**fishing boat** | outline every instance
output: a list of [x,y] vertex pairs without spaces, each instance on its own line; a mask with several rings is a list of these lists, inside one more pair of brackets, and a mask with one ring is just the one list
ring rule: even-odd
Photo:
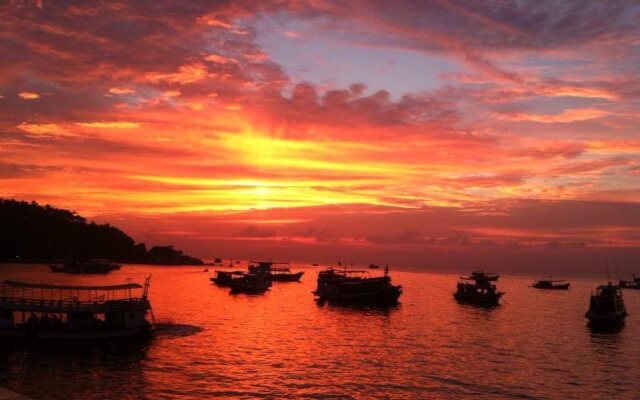
[[271,281],[286,282],[292,282],[299,281],[305,271],[292,272],[289,267],[274,267],[274,265],[290,265],[290,263],[286,262],[258,261],[251,261],[249,267],[249,272],[264,270],[268,271],[269,278]]
[[149,276],[142,285],[135,283],[101,286],[56,285],[15,281],[4,281],[0,286],[0,337],[63,340],[106,339],[128,337],[150,333],[152,325],[146,318],[149,312],[153,318],[150,302],[147,297],[150,284]]
[[245,293],[252,294],[263,293],[271,287],[271,281],[269,275],[269,268],[265,265],[255,265],[250,271],[232,275],[229,284],[232,293]]
[[591,293],[589,308],[585,315],[592,325],[617,325],[622,323],[627,315],[626,309],[619,285],[614,285],[610,282],[606,285],[601,285],[596,288],[595,292]]
[[235,278],[233,277],[242,275],[246,272],[240,270],[232,271],[227,271],[215,270],[215,276],[210,278],[210,281],[214,283],[219,286],[225,287],[229,287],[231,285],[231,281]]
[[329,268],[318,273],[317,287],[313,294],[318,297],[320,301],[327,301],[331,303],[349,303],[365,305],[382,306],[392,306],[398,304],[398,300],[402,292],[402,285],[391,285],[391,279],[388,275],[388,268],[385,269],[385,275],[381,277],[370,277],[367,271]]
[[380,269],[380,266],[375,264],[370,264],[369,267],[369,269]]
[[570,286],[570,282],[563,280],[554,280],[550,277],[546,278],[540,279],[533,283],[531,287],[539,289],[558,290],[568,290]]
[[498,305],[500,299],[504,294],[504,292],[497,291],[496,285],[491,283],[498,281],[499,275],[478,271],[474,271],[469,277],[461,277],[457,284],[457,289],[453,296],[458,302],[474,304],[485,306],[493,306]]
[[57,273],[80,274],[106,274],[112,271],[121,269],[121,265],[104,260],[89,260],[85,261],[73,260],[60,265],[52,264],[50,267],[51,272]]

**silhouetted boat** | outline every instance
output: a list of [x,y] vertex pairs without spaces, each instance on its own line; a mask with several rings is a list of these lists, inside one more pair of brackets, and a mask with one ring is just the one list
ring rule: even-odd
[[504,294],[504,292],[497,291],[496,286],[490,282],[498,281],[499,275],[476,271],[467,277],[460,277],[461,281],[457,282],[457,289],[453,296],[458,302],[468,303],[486,306],[491,306],[498,305],[500,299]]
[[261,293],[266,291],[271,285],[271,281],[269,277],[269,268],[265,265],[257,265],[249,272],[245,272],[241,274],[236,274],[232,275],[229,284],[232,293]]
[[58,273],[81,274],[106,274],[112,271],[121,269],[121,265],[107,261],[101,260],[93,260],[83,261],[73,260],[60,265],[50,265],[51,272]]
[[606,285],[601,285],[596,288],[595,292],[591,293],[589,308],[585,315],[591,324],[596,325],[616,325],[622,323],[627,315],[626,309],[619,285],[612,285],[610,282]]
[[249,267],[249,272],[252,272],[264,270],[268,271],[269,279],[272,281],[286,282],[290,282],[299,281],[305,271],[292,272],[289,267],[275,267],[272,265],[289,265],[290,263],[281,262],[263,261],[251,261]]
[[271,281],[288,282],[295,282],[299,281],[304,273],[304,271],[293,272],[288,268],[276,267],[272,267],[270,273],[270,277]]
[[234,277],[234,275],[238,276],[243,275],[246,271],[225,271],[215,270],[215,276],[210,278],[210,281],[214,283],[219,286],[224,286],[229,287]]
[[391,279],[388,275],[388,269],[385,269],[385,275],[382,277],[369,277],[367,271],[336,269],[331,268],[318,273],[317,288],[313,293],[322,301],[327,301],[335,303],[350,303],[366,305],[383,306],[396,305],[402,292],[402,285],[391,285]]
[[632,281],[622,280],[619,281],[619,286],[622,288],[640,289],[640,278],[635,276],[636,275],[632,275]]
[[370,264],[369,267],[369,269],[378,269],[381,267],[378,265],[374,264]]
[[[0,288],[0,337],[53,339],[60,340],[101,339],[127,337],[151,332],[151,325],[145,318],[152,308],[147,298],[150,281],[150,277],[145,280],[144,286],[136,283],[102,286],[80,286],[43,284],[12,281],[5,281]],[[140,296],[133,295],[136,290],[141,290]]]
[[220,265],[221,263],[222,265],[222,259],[220,258],[215,258],[214,260],[214,264]]
[[560,290],[568,290],[571,284],[565,280],[554,280],[550,278],[541,279],[533,283],[532,287],[537,289]]

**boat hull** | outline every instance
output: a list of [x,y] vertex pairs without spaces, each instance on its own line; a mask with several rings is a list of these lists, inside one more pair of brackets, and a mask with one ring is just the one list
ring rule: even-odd
[[550,285],[538,284],[533,284],[532,287],[537,289],[550,290],[568,290],[570,286],[570,282],[565,284],[554,284]]
[[24,339],[35,340],[58,341],[62,342],[67,341],[80,341],[105,340],[122,338],[139,337],[150,335],[152,331],[151,324],[138,327],[111,331],[75,332],[68,332],[40,331],[17,327],[0,327],[0,337],[11,339]]
[[332,304],[350,304],[376,306],[396,306],[399,302],[399,298],[402,293],[402,288],[399,286],[394,286],[390,285],[385,287],[366,291],[354,290],[350,288],[338,287],[338,290],[329,292],[320,290],[317,290],[312,293],[321,301],[326,301]]
[[252,276],[251,274],[247,274],[240,278],[236,278],[231,281],[229,285],[231,293],[259,294],[264,292],[268,290],[272,283],[264,276]]
[[483,306],[495,306],[499,305],[499,301],[503,294],[504,293],[497,293],[492,295],[472,294],[462,294],[457,292],[453,294],[456,301],[460,303],[471,304]]
[[300,272],[288,274],[270,274],[270,279],[271,281],[282,282],[295,282],[300,281],[301,278],[304,273],[304,271],[300,271]]
[[238,279],[236,277],[244,273],[243,271],[216,271],[216,276],[209,279],[211,282],[219,286],[226,287],[230,287],[234,279]]
[[627,314],[626,311],[621,313],[603,314],[599,314],[589,311],[585,315],[591,325],[602,326],[615,326],[624,323]]

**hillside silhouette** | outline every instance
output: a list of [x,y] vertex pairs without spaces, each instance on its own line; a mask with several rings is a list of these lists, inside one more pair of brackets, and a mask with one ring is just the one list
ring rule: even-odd
[[9,199],[0,199],[0,260],[7,262],[51,262],[78,259],[107,259],[119,262],[135,263],[179,265],[200,265],[204,262],[197,258],[186,255],[170,246],[154,246],[148,250],[144,243],[136,244],[134,240],[119,229],[108,224],[98,224],[91,222],[71,211],[55,208],[48,205],[42,206],[35,202],[28,202]]

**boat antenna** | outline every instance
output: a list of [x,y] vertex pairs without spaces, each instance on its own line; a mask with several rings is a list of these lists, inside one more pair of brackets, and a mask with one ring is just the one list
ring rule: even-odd
[[152,274],[148,274],[150,275],[145,279],[143,291],[143,298],[147,298],[151,278]]
[[388,276],[389,269],[389,265],[387,264],[386,263],[384,270],[384,275],[385,277]]

